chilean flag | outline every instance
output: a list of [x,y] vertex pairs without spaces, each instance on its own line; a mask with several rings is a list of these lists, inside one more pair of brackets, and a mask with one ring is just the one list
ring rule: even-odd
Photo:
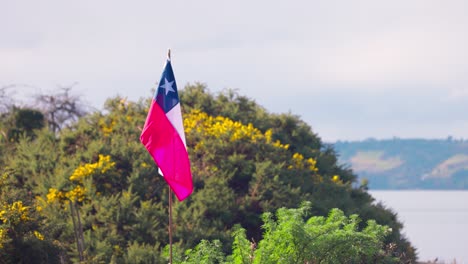
[[146,148],[158,166],[163,177],[177,197],[181,201],[188,197],[193,192],[193,186],[189,159],[185,141],[185,137],[179,98],[175,79],[170,60],[168,57],[160,82],[152,101],[140,139],[141,142]]

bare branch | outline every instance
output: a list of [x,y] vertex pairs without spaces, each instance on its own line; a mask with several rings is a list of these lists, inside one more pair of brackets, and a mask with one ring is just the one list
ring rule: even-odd
[[72,88],[76,85],[76,83],[72,85],[67,87],[59,87],[58,91],[54,94],[44,94],[36,95],[35,97],[37,105],[44,113],[48,121],[49,127],[52,131],[57,132],[76,121],[87,113],[86,106],[82,102],[80,97],[71,93]]

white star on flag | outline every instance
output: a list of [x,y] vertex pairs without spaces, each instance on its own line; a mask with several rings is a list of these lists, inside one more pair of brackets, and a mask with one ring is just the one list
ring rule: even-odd
[[173,85],[174,81],[170,82],[166,79],[168,78],[165,78],[165,83],[159,87],[163,87],[161,88],[165,89],[165,93],[166,95],[170,92],[169,91],[175,92],[175,91],[172,87],[172,83]]

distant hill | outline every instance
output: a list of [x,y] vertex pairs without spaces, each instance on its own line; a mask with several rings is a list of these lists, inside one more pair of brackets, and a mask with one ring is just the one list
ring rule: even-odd
[[333,144],[339,157],[339,161],[343,164],[350,166],[359,177],[369,179],[369,189],[468,189],[468,140],[456,140],[449,137],[445,140],[439,139],[432,140],[422,139],[402,139],[396,138],[383,140],[369,139],[362,141],[339,141]]

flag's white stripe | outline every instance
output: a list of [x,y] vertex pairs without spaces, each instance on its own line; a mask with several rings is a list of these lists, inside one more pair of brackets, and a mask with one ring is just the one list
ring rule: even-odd
[[186,147],[186,143],[184,130],[182,116],[181,112],[180,103],[179,103],[175,106],[168,112],[166,114],[169,120],[177,131],[180,137],[183,142],[185,147]]

